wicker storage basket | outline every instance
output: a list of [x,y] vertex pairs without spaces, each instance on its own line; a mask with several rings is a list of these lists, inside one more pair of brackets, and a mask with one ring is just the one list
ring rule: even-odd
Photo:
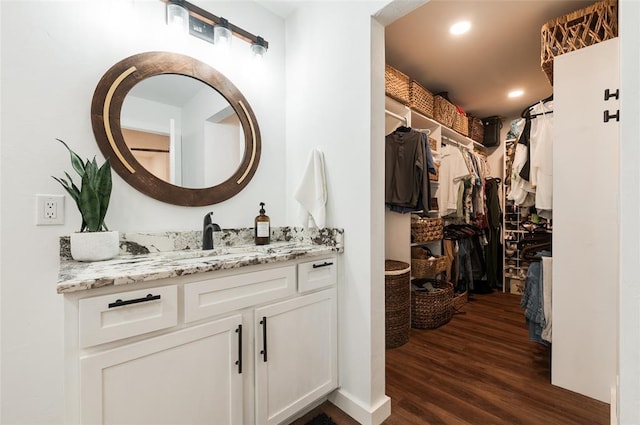
[[414,278],[425,278],[430,277],[447,270],[449,263],[448,257],[441,255],[432,255],[430,251],[421,247],[411,247],[411,273]]
[[411,325],[413,328],[426,329],[436,328],[449,322],[453,315],[453,308],[452,304],[453,296],[453,284],[444,281],[425,279],[418,279],[413,281],[415,286],[419,286],[427,281],[432,283],[433,287],[437,289],[433,291],[426,291],[412,288],[411,295]]
[[410,286],[410,267],[408,263],[392,260],[385,260],[385,344],[386,348],[393,348],[398,347],[406,343],[409,339],[411,309],[410,304],[411,291]]
[[434,165],[436,172],[435,174],[430,172],[429,173],[429,180],[432,181],[438,181],[439,179],[439,171],[440,165],[437,163],[434,164]]
[[458,310],[468,302],[468,293],[469,292],[465,291],[461,293],[459,293],[454,295],[452,305],[454,310]]
[[553,57],[604,41],[618,36],[617,0],[604,0],[590,6],[552,20],[543,25],[541,31],[541,66],[553,86]]
[[440,96],[434,96],[434,119],[447,127],[452,128],[456,118],[456,115],[459,115],[457,108],[451,102],[447,101],[444,97]]
[[406,75],[392,67],[386,64],[385,71],[385,93],[392,98],[408,106],[410,102],[410,78]]
[[443,222],[442,218],[435,218],[412,216],[411,221],[411,241],[415,243],[433,241],[442,239],[443,235]]
[[436,152],[437,150],[437,143],[436,139],[435,139],[431,137],[428,138],[429,142],[429,146],[432,152]]
[[453,125],[453,129],[459,133],[465,136],[468,136],[469,132],[468,123],[468,118],[466,114],[460,113],[458,112],[455,117],[455,119]]
[[434,101],[433,94],[423,87],[418,83],[414,81],[410,81],[410,101],[409,106],[413,109],[422,114],[432,119],[434,115]]
[[479,118],[472,116],[468,116],[468,122],[469,132],[468,136],[473,140],[479,143],[483,143],[484,133],[484,127],[482,122]]

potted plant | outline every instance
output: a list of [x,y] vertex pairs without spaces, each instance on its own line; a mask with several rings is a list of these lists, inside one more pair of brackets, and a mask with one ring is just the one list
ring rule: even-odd
[[97,261],[109,259],[115,257],[119,251],[119,233],[115,231],[109,231],[104,221],[109,204],[112,187],[111,169],[108,159],[99,168],[96,159],[83,161],[63,140],[56,139],[66,147],[70,154],[71,163],[73,168],[80,177],[81,181],[80,188],[74,184],[72,177],[65,171],[66,179],[54,177],[63,187],[74,200],[82,218],[82,224],[79,232],[70,235],[71,255],[75,261]]

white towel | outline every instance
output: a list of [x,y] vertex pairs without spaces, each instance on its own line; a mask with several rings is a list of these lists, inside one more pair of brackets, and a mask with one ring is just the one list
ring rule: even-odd
[[308,162],[302,179],[295,193],[294,198],[301,204],[302,210],[301,218],[303,226],[307,228],[310,216],[315,224],[319,229],[325,228],[325,207],[327,199],[327,192],[324,165],[324,157],[322,152],[317,149],[313,149],[310,154]]

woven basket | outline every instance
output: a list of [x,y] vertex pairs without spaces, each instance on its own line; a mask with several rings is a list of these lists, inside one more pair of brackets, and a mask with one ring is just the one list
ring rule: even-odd
[[437,150],[437,143],[436,139],[435,139],[431,137],[428,138],[429,142],[429,146],[432,152],[436,152]]
[[440,96],[434,96],[434,119],[447,127],[452,128],[455,121],[456,117],[459,113],[456,107],[451,102],[447,101],[444,97]]
[[421,329],[432,329],[443,325],[450,321],[453,315],[453,308],[452,304],[453,296],[453,284],[444,281],[425,279],[418,279],[413,281],[417,286],[426,281],[430,281],[436,290],[432,291],[422,291],[412,288],[411,295],[411,327]]
[[392,348],[398,347],[409,341],[410,321],[410,314],[411,310],[410,303],[410,267],[408,263],[386,259],[385,264],[385,348]]
[[468,126],[469,130],[468,137],[475,141],[479,143],[483,143],[484,133],[484,127],[482,122],[479,118],[472,116],[468,116]]
[[469,132],[468,123],[468,119],[466,115],[467,114],[460,113],[458,112],[455,117],[455,118],[452,129],[465,136],[468,136]]
[[434,114],[434,101],[433,94],[423,87],[418,83],[414,81],[410,81],[410,101],[409,106],[413,109],[429,118],[433,118]]
[[452,306],[455,311],[457,311],[465,305],[468,301],[468,293],[469,292],[465,291],[464,292],[456,294],[453,298]]
[[443,235],[443,222],[442,218],[433,218],[412,216],[411,221],[411,240],[413,243],[428,242],[442,239]]
[[429,173],[429,180],[432,181],[438,181],[439,179],[439,171],[440,165],[437,163],[434,164],[434,165],[436,172],[435,174],[430,172]]
[[401,103],[407,105],[410,103],[410,78],[406,75],[392,67],[386,64],[385,71],[385,91],[387,95]]
[[543,25],[541,31],[541,66],[551,84],[553,85],[553,57],[586,47],[618,36],[618,9],[616,0],[604,0],[590,6],[552,20]]
[[430,255],[430,252],[420,247],[411,247],[411,273],[414,278],[425,278],[430,277],[447,270],[449,263],[448,257],[441,255]]

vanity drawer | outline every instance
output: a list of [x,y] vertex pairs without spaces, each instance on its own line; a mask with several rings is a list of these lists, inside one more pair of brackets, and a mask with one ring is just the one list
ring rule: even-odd
[[317,289],[336,284],[337,280],[337,257],[330,257],[310,262],[302,263],[298,265],[298,292],[304,292]]
[[81,348],[105,343],[177,325],[177,286],[173,285],[141,290],[137,290],[83,299],[79,300],[79,344]]
[[296,279],[295,266],[288,266],[256,272],[246,273],[186,284],[184,288],[185,318],[186,323],[249,307],[282,298],[295,293],[295,285]]

